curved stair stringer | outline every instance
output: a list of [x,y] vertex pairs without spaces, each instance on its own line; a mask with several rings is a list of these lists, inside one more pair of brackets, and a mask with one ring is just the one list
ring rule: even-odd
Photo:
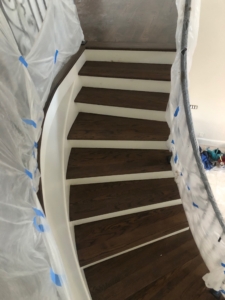
[[42,175],[42,190],[46,215],[61,256],[65,271],[66,276],[70,290],[70,299],[86,300],[90,300],[91,298],[83,273],[79,266],[76,250],[74,246],[74,238],[70,231],[69,217],[67,197],[68,193],[65,183],[65,174],[70,148],[66,141],[67,127],[69,125],[69,112],[72,112],[74,118],[78,113],[73,100],[81,89],[81,82],[77,74],[85,61],[85,54],[83,53],[60,85],[56,91],[52,100],[46,116],[42,134],[41,157],[40,159]]

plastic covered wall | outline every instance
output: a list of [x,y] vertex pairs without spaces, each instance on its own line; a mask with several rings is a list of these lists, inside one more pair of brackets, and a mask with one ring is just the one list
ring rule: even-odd
[[209,184],[201,162],[197,142],[195,136],[190,109],[188,90],[188,77],[191,67],[192,59],[198,36],[199,19],[201,7],[201,0],[177,0],[178,20],[176,36],[177,50],[176,58],[172,68],[172,86],[170,98],[167,110],[167,119],[171,132],[168,142],[169,147],[173,154],[171,162],[189,224],[191,230],[197,245],[210,272],[203,277],[208,288],[212,288],[225,294],[225,225],[223,217],[216,203]]
[[41,132],[43,117],[43,109],[53,78],[71,55],[77,52],[80,46],[83,36],[75,6],[72,0],[49,0],[44,22],[32,45],[31,44],[25,56],[19,51],[18,42],[2,10],[0,9],[0,131],[0,245],[0,300],[39,300],[70,299],[69,291],[58,251],[46,219],[38,201],[37,194],[40,176],[37,163],[37,145]]

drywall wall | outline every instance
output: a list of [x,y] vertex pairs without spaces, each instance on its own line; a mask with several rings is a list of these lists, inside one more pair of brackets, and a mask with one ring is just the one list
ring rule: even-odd
[[202,0],[199,34],[197,45],[193,60],[193,63],[190,75],[190,102],[194,105],[198,105],[198,110],[192,110],[193,119],[195,128],[196,136],[204,140],[214,140],[225,141],[225,32],[225,0]]

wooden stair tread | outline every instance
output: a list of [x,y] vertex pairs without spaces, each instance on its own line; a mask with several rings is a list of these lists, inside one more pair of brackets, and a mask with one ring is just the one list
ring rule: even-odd
[[[126,300],[130,297],[164,276],[174,271],[196,257],[199,253],[190,231],[187,231],[170,237],[149,245],[124,254],[106,261],[84,269],[85,274],[87,281],[93,300]],[[182,299],[184,298],[165,298],[164,299],[169,300]],[[133,300],[142,299],[141,297],[133,298]],[[200,276],[197,280],[202,280]],[[144,298],[149,300],[152,298]],[[160,297],[155,299],[161,299]]]
[[215,299],[208,291],[206,287],[202,278],[208,271],[200,255],[199,255],[194,258],[183,265],[170,272],[169,274],[166,274],[154,282],[151,283],[144,288],[139,291],[126,299],[127,300],[135,300],[139,299],[144,300],[155,300],[159,299],[164,300],[173,300],[177,299],[188,300],[193,299],[207,300],[211,300]]
[[112,89],[98,88],[82,87],[81,91],[80,91],[75,100],[76,103],[82,103],[98,105],[111,106],[120,107],[141,109],[148,110],[162,111],[166,111],[167,104],[169,99],[169,94],[167,93],[148,92],[138,91],[122,90]]
[[140,79],[147,80],[170,81],[171,64],[157,64],[135,63],[130,63],[112,62],[86,61],[85,63],[79,72],[80,77],[81,76],[107,77],[114,78]]
[[70,186],[70,219],[71,221],[120,211],[169,201],[178,199],[180,198],[178,188],[173,178],[165,178],[163,179],[156,179],[146,180],[130,181],[114,182],[93,184],[77,185]]
[[104,115],[87,113],[79,113],[72,126],[70,131],[68,135],[68,140],[119,140],[142,141],[167,141],[169,134],[169,128],[166,122],[138,119]]
[[110,149],[88,148],[72,148],[69,159],[67,171],[67,179],[91,177],[102,176],[115,175],[128,174],[152,172],[169,171],[171,170],[170,164],[167,162],[167,158],[171,153],[167,150],[151,150],[129,149]]
[[188,227],[188,225],[182,205],[168,207],[152,210],[108,219],[95,222],[88,223],[81,225],[75,226],[76,243],[78,256],[81,266],[87,265],[94,262],[145,243]]

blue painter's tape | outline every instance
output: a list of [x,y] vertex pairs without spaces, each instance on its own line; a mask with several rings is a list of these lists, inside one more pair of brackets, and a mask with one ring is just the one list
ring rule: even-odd
[[28,65],[28,64],[23,56],[21,56],[20,55],[19,60],[27,69]]
[[29,170],[25,169],[25,174],[31,179],[33,179],[33,175],[32,174]]
[[38,224],[37,221],[37,217],[34,217],[33,222],[33,224],[37,231],[41,232],[45,232],[45,229],[43,225],[42,224]]
[[59,51],[57,50],[55,51],[54,60],[54,64],[56,64]]
[[223,290],[220,290],[221,293],[225,294],[225,290],[221,289]]
[[32,120],[27,119],[23,119],[24,122],[29,125],[35,127],[33,128],[37,128],[37,124]]
[[190,188],[187,184],[187,188],[190,192]]
[[179,110],[179,106],[178,106],[174,114],[174,117],[177,117],[180,109]]
[[174,140],[172,140],[171,143],[174,144],[175,144]]
[[58,274],[54,273],[52,269],[50,269],[50,276],[53,283],[58,286],[62,286],[62,284],[60,276]]
[[194,207],[199,208],[199,206],[197,204],[193,202],[194,203],[192,203]]
[[225,264],[223,263],[220,264],[222,265],[220,266],[225,267]]
[[36,208],[33,208],[34,211],[36,215],[37,216],[45,218],[45,217],[44,213],[40,210]]
[[175,163],[177,163],[178,159],[178,155],[176,153],[174,160]]
[[38,148],[38,143],[36,142],[34,142],[34,148],[38,149],[36,148]]

